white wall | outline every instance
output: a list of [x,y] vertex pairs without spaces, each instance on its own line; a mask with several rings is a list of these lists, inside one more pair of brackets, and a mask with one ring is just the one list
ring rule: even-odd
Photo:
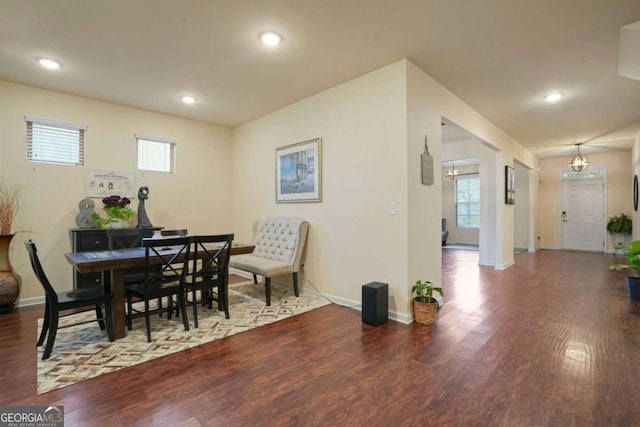
[[[227,128],[102,102],[8,82],[0,81],[0,171],[7,183],[23,186],[21,206],[13,225],[13,231],[21,231],[13,240],[10,254],[14,269],[23,279],[21,299],[44,295],[31,270],[23,243],[31,237],[38,245],[40,257],[49,278],[58,290],[72,288],[72,267],[65,261],[64,253],[71,251],[68,229],[76,227],[75,217],[78,212],[78,202],[84,198],[84,180],[85,168],[136,171],[136,152],[135,132],[166,137],[177,141],[176,174],[148,173],[136,173],[137,186],[148,185],[151,194],[145,205],[152,224],[169,228],[186,227],[193,233],[220,233],[233,231],[231,224],[231,131]],[[26,162],[26,131],[25,114],[89,125],[85,137],[85,167],[30,163]],[[137,210],[137,201],[133,200],[132,207]]]
[[[305,268],[306,278],[322,292],[352,303],[361,301],[361,286],[372,281],[389,283],[390,311],[408,312],[407,243],[406,88],[404,62],[398,62],[300,101],[235,129],[233,161],[233,213],[234,227],[240,240],[251,240],[251,223],[261,217],[271,215],[301,216],[310,222]],[[322,137],[322,202],[277,204],[275,200],[275,148],[317,137]],[[397,203],[398,215],[388,215],[388,204],[393,201]],[[301,283],[309,289],[309,283]]]
[[[535,167],[536,158],[513,139],[413,64],[407,61],[408,72],[409,114],[409,150],[415,156],[421,149],[421,141],[420,134],[424,134],[426,129],[421,127],[421,123],[432,118],[429,122],[432,131],[430,135],[438,135],[435,144],[440,144],[440,132],[433,128],[439,129],[441,117],[445,117],[484,141],[496,151],[492,161],[480,165],[481,180],[487,177],[488,188],[481,189],[481,198],[488,203],[481,204],[482,217],[495,222],[495,233],[489,234],[490,225],[485,226],[481,223],[480,236],[480,263],[485,258],[498,269],[505,269],[513,264],[513,206],[503,204],[504,165],[513,166],[513,158],[530,167]],[[414,180],[410,179],[409,201],[416,200],[416,218],[427,217],[427,211],[431,211],[429,201],[416,185]],[[422,251],[413,251],[420,242],[414,241],[410,248],[411,264],[417,266],[425,260],[426,254]],[[421,223],[409,222],[410,238],[416,234],[412,230],[421,229]],[[495,253],[483,253],[482,247],[491,248],[489,241],[496,242]],[[432,220],[432,229],[440,231],[440,217]],[[467,158],[475,156],[464,155],[457,158]],[[409,167],[410,173],[416,168]],[[436,161],[442,161],[440,156]],[[495,215],[489,214],[495,210]]]
[[530,245],[530,200],[529,169],[525,166],[518,162],[514,162],[515,176],[515,194],[514,217],[514,247],[519,248],[528,249]]
[[[407,60],[402,60],[283,108],[234,130],[233,177],[233,207],[234,229],[241,240],[250,240],[252,222],[265,215],[291,215],[305,217],[311,223],[305,267],[308,278],[316,288],[345,302],[360,302],[362,285],[374,280],[390,284],[390,314],[401,321],[411,319],[410,288],[419,278],[441,284],[441,177],[436,173],[434,185],[421,185],[420,155],[424,150],[424,136],[429,135],[430,151],[437,166],[441,161],[440,119],[444,115],[510,153],[510,158],[520,157],[526,162],[532,159],[514,141]],[[323,199],[321,203],[275,204],[275,148],[316,137],[323,137]],[[510,256],[512,260],[513,219],[503,220],[503,204],[497,204],[495,184],[486,198],[501,217],[496,223],[504,224],[505,231],[499,229],[499,238],[507,234]],[[398,215],[389,215],[388,208],[391,201],[398,203]],[[494,181],[504,173],[494,168],[490,174]],[[504,266],[509,262],[501,257],[497,267]]]

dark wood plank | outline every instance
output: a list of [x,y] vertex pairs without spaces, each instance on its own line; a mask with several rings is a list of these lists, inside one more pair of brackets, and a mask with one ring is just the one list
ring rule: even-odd
[[64,404],[67,425],[168,425],[372,425],[539,426],[628,426],[640,424],[640,308],[627,300],[623,274],[606,270],[613,257],[608,255],[551,251],[517,255],[515,267],[502,271],[477,266],[477,252],[447,250],[443,251],[445,303],[435,327],[391,322],[378,327],[362,324],[359,311],[332,305],[264,327],[37,396],[35,382],[35,323],[43,308],[20,308],[16,313],[2,316],[0,404]]

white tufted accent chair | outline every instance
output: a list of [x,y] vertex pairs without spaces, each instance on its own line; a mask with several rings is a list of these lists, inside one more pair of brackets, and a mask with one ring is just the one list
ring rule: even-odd
[[257,220],[253,225],[253,244],[255,248],[251,254],[235,255],[230,258],[230,267],[253,273],[254,281],[257,285],[257,275],[265,276],[266,306],[271,305],[271,277],[287,274],[293,274],[293,281],[295,296],[299,296],[297,276],[300,266],[308,232],[309,223],[305,219],[294,217],[268,217]]

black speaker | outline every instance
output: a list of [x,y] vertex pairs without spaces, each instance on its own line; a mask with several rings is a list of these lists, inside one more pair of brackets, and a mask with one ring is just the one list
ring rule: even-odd
[[388,321],[388,284],[376,282],[372,282],[362,286],[362,322],[371,325],[378,326]]

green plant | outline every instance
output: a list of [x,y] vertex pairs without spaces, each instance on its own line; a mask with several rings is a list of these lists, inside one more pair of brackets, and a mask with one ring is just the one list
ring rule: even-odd
[[616,234],[631,235],[632,231],[632,219],[626,214],[623,213],[618,216],[612,216],[607,224],[607,231],[611,234]]
[[432,295],[434,291],[438,292],[443,297],[443,292],[441,287],[434,287],[430,281],[424,281],[418,280],[412,288],[412,292],[416,294],[416,300],[425,303],[437,302]]
[[114,223],[120,220],[128,221],[133,216],[134,212],[128,205],[132,202],[128,198],[115,195],[103,198],[102,203],[103,201],[104,207],[102,208],[106,213],[108,218],[102,218],[99,213],[93,212],[92,217],[96,223],[102,226],[110,223]]
[[615,263],[609,266],[609,270],[631,270],[635,271],[638,276],[640,276],[640,240],[635,240],[628,244],[625,248],[625,257],[629,264],[625,264]]

